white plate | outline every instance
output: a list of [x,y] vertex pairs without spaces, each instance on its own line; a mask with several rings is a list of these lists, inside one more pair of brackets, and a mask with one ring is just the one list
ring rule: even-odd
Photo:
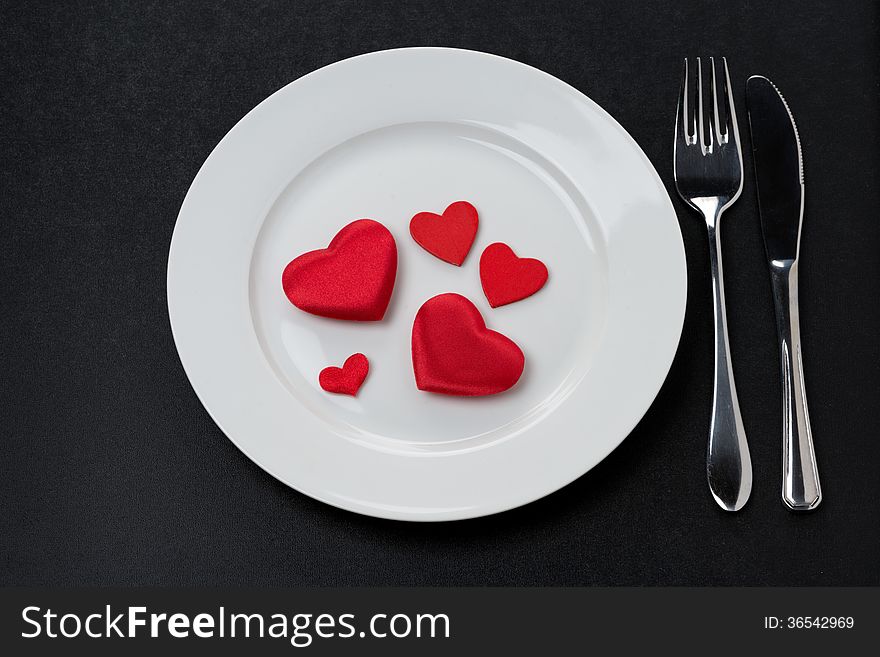
[[[660,179],[639,147],[607,113],[578,91],[546,73],[511,60],[472,51],[420,48],[378,52],[335,63],[289,84],[249,112],[216,147],[198,173],[181,208],[171,246],[168,273],[169,312],[177,348],[192,385],[211,416],[235,444],[266,471],[297,490],[338,507],[380,517],[423,521],[468,518],[502,511],[542,497],[587,472],[624,439],[651,404],[671,365],[682,327],[686,294],[685,258],[676,216]],[[412,372],[409,336],[414,315],[425,299],[442,292],[463,293],[479,307],[489,326],[516,341],[526,355],[526,372],[513,390],[489,398],[454,398],[417,391]],[[351,323],[315,317],[293,308],[280,289],[283,266],[300,253],[325,246],[341,227],[362,216],[383,222],[395,236],[399,253],[398,277],[389,312],[381,323]],[[478,256],[494,240],[509,243],[519,255],[543,259],[551,274],[545,289],[524,301],[492,310],[480,290]],[[408,222],[417,211],[439,211],[460,198],[476,205],[481,221],[475,244],[461,269],[442,262],[421,249],[408,235]],[[371,373],[357,398],[327,394],[318,387],[318,372],[360,350],[371,359]]]

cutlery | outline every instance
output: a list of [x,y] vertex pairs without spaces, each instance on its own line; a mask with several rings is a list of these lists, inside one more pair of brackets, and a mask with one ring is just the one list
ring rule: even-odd
[[[742,190],[743,172],[740,139],[726,58],[722,58],[721,103],[719,97],[714,58],[710,58],[710,97],[708,112],[704,112],[704,98],[701,59],[696,58],[696,86],[690,82],[688,63],[686,58],[677,110],[674,149],[674,173],[677,191],[685,202],[703,215],[708,231],[710,266],[713,284],[715,357],[713,403],[707,455],[707,476],[710,490],[717,503],[726,511],[737,511],[743,507],[750,494],[752,482],[751,460],[739,408],[730,356],[725,307],[720,234],[720,219],[723,213],[739,196]],[[693,105],[696,98],[696,113]]]
[[798,252],[804,205],[803,163],[800,140],[795,122],[787,103],[773,83],[764,76],[752,76],[747,82],[746,96],[758,192],[759,210],[772,283],[777,329],[780,344],[783,384],[783,501],[793,511],[807,511],[817,508],[822,498],[808,412],[803,373],[799,323],[798,294]]

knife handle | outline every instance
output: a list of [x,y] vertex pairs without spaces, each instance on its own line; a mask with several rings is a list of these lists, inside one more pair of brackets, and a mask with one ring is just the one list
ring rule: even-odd
[[797,259],[793,260],[772,261],[770,267],[778,334],[780,343],[783,389],[783,479],[782,496],[785,504],[791,511],[809,511],[818,507],[822,498],[808,412],[802,365],[799,323],[798,294],[798,276]]

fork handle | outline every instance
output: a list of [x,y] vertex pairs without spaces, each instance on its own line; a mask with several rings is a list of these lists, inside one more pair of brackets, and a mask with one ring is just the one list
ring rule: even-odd
[[725,511],[737,511],[744,506],[751,492],[752,472],[749,450],[739,408],[730,355],[725,306],[719,224],[720,212],[716,208],[712,220],[708,221],[710,262],[713,285],[715,354],[713,403],[707,457],[707,476],[710,489],[715,500]]
[[819,506],[822,497],[809,419],[802,366],[798,301],[798,278],[797,259],[771,262],[770,267],[777,326],[781,355],[783,390],[783,478],[782,497],[785,504],[791,511],[810,511]]

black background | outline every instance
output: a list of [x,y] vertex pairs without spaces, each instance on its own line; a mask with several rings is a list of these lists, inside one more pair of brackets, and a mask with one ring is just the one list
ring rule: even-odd
[[[859,585],[880,583],[880,446],[878,349],[880,270],[878,167],[878,8],[873,2],[569,2],[434,2],[3,3],[0,12],[0,216],[2,220],[2,399],[0,403],[0,583],[27,585],[161,585],[684,584]],[[539,67],[580,89],[615,116],[649,155],[675,199],[688,256],[689,305],[678,355],[656,402],[628,439],[603,463],[568,487],[536,503],[492,518],[422,526],[363,517],[314,502],[272,479],[236,449],[203,411],[176,357],[166,309],[165,272],[172,227],[188,186],[211,149],[249,109],[285,83],[336,60],[381,48],[437,44],[488,51]],[[825,500],[816,514],[794,517],[780,504],[780,384],[770,290],[751,174],[724,224],[725,271],[731,342],[744,422],[750,437],[755,477],[752,499],[740,514],[726,515],[710,499],[705,482],[705,446],[711,398],[712,344],[711,306],[704,224],[674,196],[671,173],[673,116],[683,55],[727,55],[742,114],[745,78],[765,73],[782,88],[798,120],[805,156],[808,207],[802,238],[801,313],[807,383]]]

